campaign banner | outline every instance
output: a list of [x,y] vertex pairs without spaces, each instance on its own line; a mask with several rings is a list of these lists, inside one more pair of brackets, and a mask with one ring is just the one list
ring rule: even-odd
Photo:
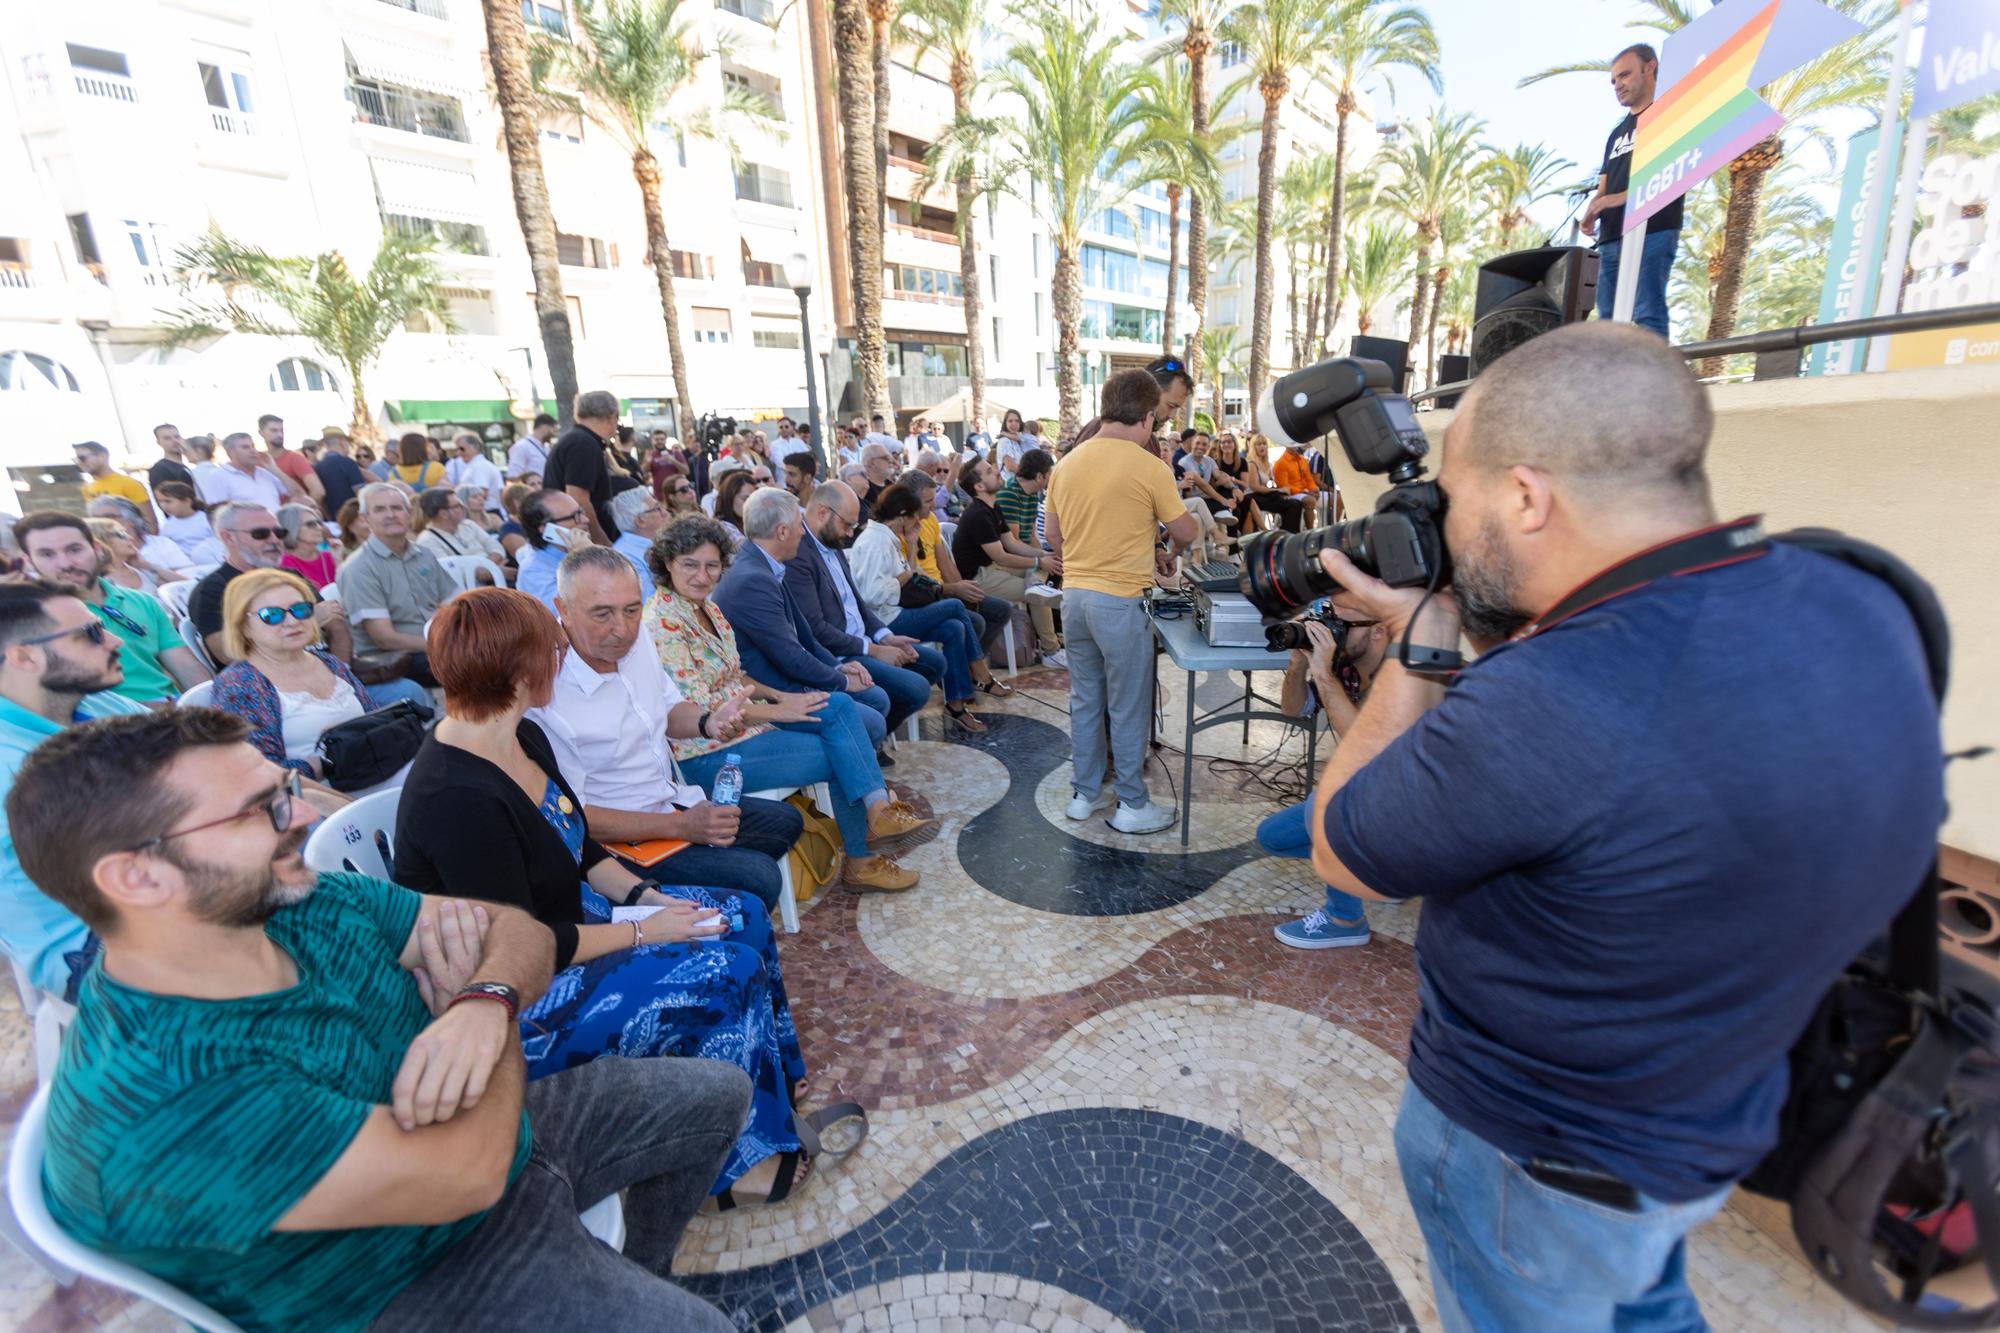
[[1916,120],[2000,90],[2000,0],[1931,0],[1923,41],[1923,57],[1915,74],[1911,115]]
[[[1890,143],[1885,163],[1879,154],[1880,125],[1860,132],[1849,140],[1845,169],[1827,255],[1827,267],[1816,324],[1824,325],[1865,316],[1874,310],[1880,263],[1870,263],[1858,252],[1859,238],[1868,209],[1876,191],[1895,180],[1899,143]],[[1858,342],[1816,343],[1809,351],[1806,370],[1807,375],[1842,374],[1862,369],[1854,363]]]
[[1667,38],[1662,51],[1656,100],[1639,118],[1623,224],[1628,232],[1784,125],[1784,117],[1754,92],[1866,30],[1862,25],[1814,0],[1724,0]]

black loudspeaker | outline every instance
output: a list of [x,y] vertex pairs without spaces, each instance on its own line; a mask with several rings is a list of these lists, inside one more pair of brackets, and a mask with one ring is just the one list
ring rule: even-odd
[[1350,356],[1382,362],[1389,367],[1393,378],[1392,391],[1397,394],[1406,393],[1405,384],[1408,368],[1410,344],[1405,341],[1361,335],[1356,335],[1351,341]]
[[[1469,355],[1441,354],[1438,360],[1438,384],[1445,385],[1459,383],[1472,378],[1471,359]],[[1458,392],[1438,396],[1433,402],[1439,409],[1454,407],[1460,396]]]
[[1560,325],[1587,319],[1595,307],[1599,256],[1595,250],[1578,247],[1550,247],[1505,254],[1482,265],[1478,273],[1474,323],[1471,338],[1471,374],[1476,375],[1513,348]]

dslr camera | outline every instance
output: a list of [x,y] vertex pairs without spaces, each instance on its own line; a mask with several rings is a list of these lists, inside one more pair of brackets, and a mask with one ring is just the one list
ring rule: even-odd
[[1264,629],[1268,649],[1273,652],[1310,651],[1313,645],[1305,627],[1308,622],[1317,622],[1327,627],[1334,635],[1336,644],[1344,648],[1347,632],[1355,626],[1330,605],[1294,619],[1266,625]]
[[[1442,531],[1445,498],[1434,481],[1423,480],[1428,441],[1407,398],[1392,391],[1391,370],[1380,361],[1336,357],[1282,376],[1266,387],[1255,416],[1261,430],[1280,444],[1301,446],[1335,432],[1351,466],[1358,472],[1388,476],[1392,483],[1369,516],[1297,534],[1273,531],[1254,534],[1242,547],[1241,591],[1265,616],[1287,618],[1338,587],[1318,561],[1321,550],[1340,550],[1359,568],[1392,586],[1443,586],[1451,576]],[[1303,627],[1291,631],[1303,640]]]
[[711,455],[717,454],[724,442],[735,435],[739,428],[735,418],[709,414],[702,417],[697,425],[697,438],[703,451]]

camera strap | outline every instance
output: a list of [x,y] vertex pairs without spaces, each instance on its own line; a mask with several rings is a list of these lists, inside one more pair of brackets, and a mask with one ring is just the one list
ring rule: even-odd
[[1549,629],[1567,619],[1662,578],[1685,576],[1745,562],[1766,555],[1772,547],[1759,514],[1702,529],[1636,554],[1600,572],[1570,592],[1545,613],[1511,637],[1515,643]]

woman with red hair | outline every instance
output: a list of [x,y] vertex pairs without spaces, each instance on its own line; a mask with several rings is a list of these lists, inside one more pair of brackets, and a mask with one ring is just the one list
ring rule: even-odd
[[[788,1006],[768,916],[757,898],[645,881],[590,838],[582,804],[565,782],[544,733],[524,712],[549,704],[566,640],[558,623],[533,596],[510,589],[482,587],[442,604],[427,632],[431,669],[445,692],[445,713],[413,762],[396,822],[395,879],[422,892],[502,902],[529,911],[555,934],[557,973],[543,997],[519,1015],[530,1080],[606,1055],[707,1057],[737,1063],[753,1081],[752,1115],[712,1190],[724,1208],[743,1201],[780,1202],[803,1180],[806,1154],[792,1100],[805,1069]],[[658,908],[641,920],[613,921],[612,905]]]

